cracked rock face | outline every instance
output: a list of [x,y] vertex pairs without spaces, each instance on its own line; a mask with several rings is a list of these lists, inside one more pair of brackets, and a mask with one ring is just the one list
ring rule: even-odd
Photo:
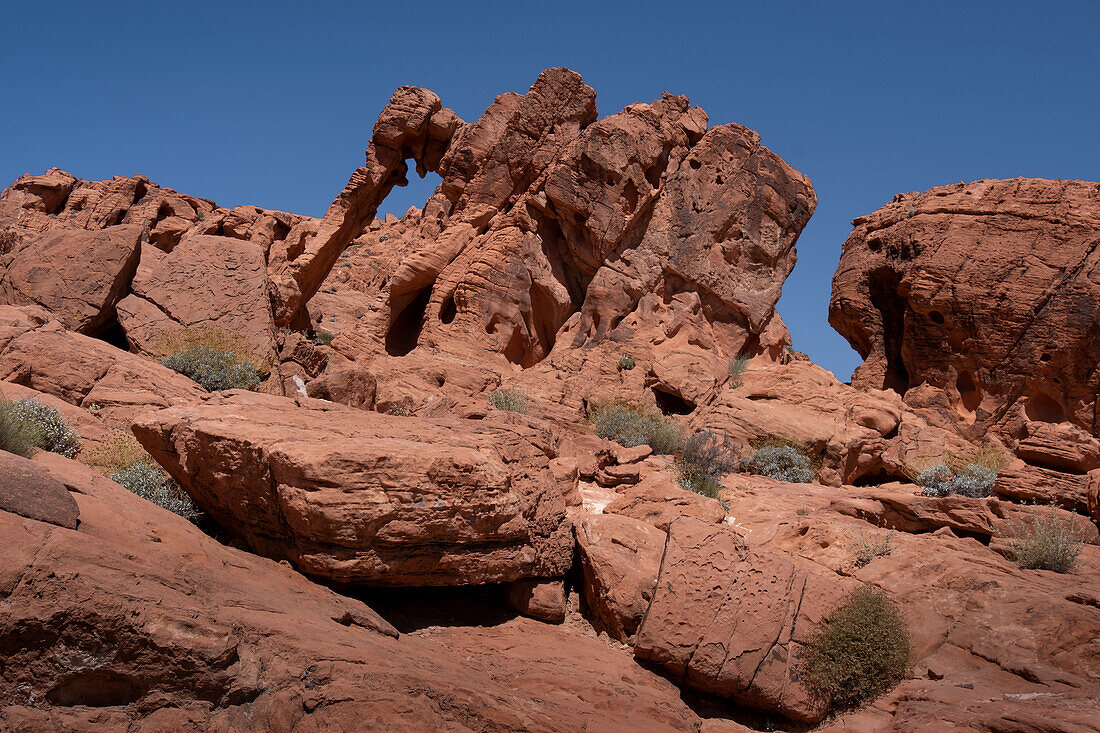
[[[874,213],[856,219],[834,276],[829,321],[866,360],[853,374],[854,387],[896,390],[907,402],[973,441],[993,430],[1031,463],[1080,472],[1090,469],[1100,433],[1096,396],[1100,388],[1100,183],[1011,178],[979,181],[902,194]],[[1041,447],[1052,424],[1079,428],[1072,457],[1063,448],[1047,451]]]

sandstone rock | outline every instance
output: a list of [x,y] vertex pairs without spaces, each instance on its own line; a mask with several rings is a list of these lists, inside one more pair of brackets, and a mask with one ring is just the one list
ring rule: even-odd
[[[949,527],[958,535],[978,538],[987,543],[994,537],[1007,537],[1015,525],[1027,525],[1030,519],[1030,511],[1015,504],[992,498],[977,499],[955,495],[940,497],[923,496],[900,485],[888,485],[869,489],[852,489],[848,495],[834,499],[829,508],[833,511],[862,519],[882,527],[913,533],[934,531],[942,527]],[[1085,541],[1095,544],[1099,541],[1096,527],[1085,519],[1062,509],[1054,509],[1061,520],[1077,526]]]
[[636,665],[627,654],[563,628],[520,619],[490,628],[452,628],[398,636],[394,628],[365,605],[310,582],[286,566],[217,544],[183,519],[161,510],[73,461],[46,454],[34,462],[70,487],[81,514],[77,530],[66,530],[0,510],[0,599],[0,648],[5,649],[5,666],[0,678],[0,727],[15,730],[89,730],[140,728],[168,730],[352,730],[376,720],[392,730],[456,729],[511,730],[610,730],[622,725],[641,731],[697,730],[699,722],[672,684]]
[[855,219],[833,281],[830,321],[865,359],[853,376],[853,386],[896,390],[913,407],[924,407],[969,439],[982,440],[991,430],[1010,442],[1024,423],[1071,423],[1094,436],[1098,434],[1095,405],[1100,379],[1100,343],[1096,331],[1100,311],[1095,276],[1100,259],[1094,240],[1100,225],[1100,188],[1097,183],[1019,178],[962,183],[899,196],[875,213]]
[[212,396],[201,403],[174,407],[139,419],[133,429],[142,444],[221,525],[245,540],[254,551],[278,559],[289,559],[306,574],[334,582],[381,585],[462,585],[564,575],[572,563],[572,532],[564,513],[565,501],[548,464],[555,451],[550,431],[497,423],[393,417],[302,398],[296,400],[236,391]]
[[76,529],[78,525],[79,508],[64,486],[47,471],[29,460],[0,450],[0,511],[70,529]]
[[[835,571],[882,588],[897,602],[909,626],[915,651],[913,676],[865,710],[839,718],[825,728],[832,730],[908,730],[939,729],[943,725],[978,730],[1000,730],[1011,718],[1013,730],[1089,730],[1088,710],[1095,708],[1100,692],[1095,682],[1100,663],[1100,651],[1095,630],[1100,623],[1097,580],[1100,567],[1100,547],[1085,545],[1076,571],[1066,574],[1023,570],[971,537],[958,538],[945,528],[933,533],[884,532],[856,519],[838,514],[820,505],[836,490],[818,486],[753,480],[724,495],[749,546]],[[860,534],[889,535],[890,551],[861,567],[852,562]]]
[[617,487],[615,498],[607,504],[603,511],[608,514],[615,514],[637,519],[667,532],[670,523],[678,517],[689,516],[710,524],[721,522],[727,515],[718,500],[708,498],[684,488],[666,472],[652,473],[635,486]]
[[70,330],[93,335],[98,334],[115,319],[115,306],[126,292],[139,260],[142,231],[139,226],[113,226],[99,231],[53,229],[26,241],[22,246],[0,259],[0,301],[13,305],[38,304],[48,309]]
[[119,304],[119,322],[133,348],[148,352],[154,351],[150,342],[163,332],[189,326],[215,328],[239,336],[264,356],[273,351],[275,331],[268,294],[267,274],[263,250],[256,243],[220,236],[187,236],[169,253],[158,253],[143,259],[132,284],[133,292]]
[[120,350],[102,341],[65,330],[54,320],[38,327],[30,328],[11,338],[0,350],[0,379],[19,384],[85,408],[95,407],[100,417],[128,425],[131,417],[147,408],[166,407],[176,400],[190,400],[207,393],[200,387],[185,377],[149,359]]
[[612,514],[593,514],[576,524],[577,547],[582,569],[584,599],[596,625],[614,638],[624,642],[631,642],[652,600],[666,540],[666,533],[642,521]]
[[511,582],[508,587],[509,606],[526,616],[551,623],[562,623],[566,615],[566,596],[564,582],[560,579],[543,580],[539,579],[523,579]]
[[1021,461],[1017,461],[1001,469],[998,473],[994,486],[994,492],[999,496],[1022,502],[1055,505],[1071,511],[1088,514],[1087,488],[1088,478],[1084,473],[1068,473],[1026,464]]
[[734,699],[737,703],[811,723],[824,718],[828,703],[806,689],[798,670],[801,646],[812,627],[822,619],[833,601],[856,584],[819,567],[801,567],[783,556],[750,549],[736,532],[725,526],[709,525],[689,517],[672,521],[654,597],[635,639],[635,655],[659,665],[687,686]]

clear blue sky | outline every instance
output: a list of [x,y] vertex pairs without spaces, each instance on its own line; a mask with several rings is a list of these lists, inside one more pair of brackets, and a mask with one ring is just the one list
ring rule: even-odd
[[[797,347],[845,380],[859,359],[826,322],[830,280],[853,217],[876,209],[898,192],[987,177],[1100,178],[1100,2],[722,2],[473,2],[421,3],[309,2],[8,2],[0,29],[3,105],[0,109],[0,178],[3,186],[20,174],[58,166],[87,179],[142,173],[161,184],[226,205],[249,204],[319,216],[361,160],[376,116],[396,86],[413,83],[432,89],[465,120],[474,120],[500,91],[525,91],[543,67],[569,66],[597,90],[600,116],[669,91],[686,94],[709,113],[711,124],[738,122],[759,130],[765,144],[812,178],[820,200],[817,211],[798,243],[799,261],[779,305]],[[426,199],[428,186],[395,191],[382,209],[399,212]]]

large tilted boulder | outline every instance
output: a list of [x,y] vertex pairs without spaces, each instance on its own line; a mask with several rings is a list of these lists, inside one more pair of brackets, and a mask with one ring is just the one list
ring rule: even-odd
[[[909,403],[971,440],[980,440],[993,432],[1031,463],[1078,474],[1091,469],[1100,451],[1096,396],[1100,389],[1100,248],[1100,183],[1034,179],[980,180],[900,195],[875,213],[855,219],[834,277],[829,321],[865,359],[852,378],[855,387],[896,390]],[[1048,440],[1049,426],[1063,423],[1079,428],[1086,435]],[[1074,444],[1078,457],[1066,456],[1065,445]]]
[[548,429],[517,423],[393,417],[303,398],[297,400],[245,392],[212,395],[202,402],[170,408],[139,419],[132,429],[141,443],[221,525],[245,540],[252,549],[271,558],[291,560],[303,573],[337,583],[383,585],[460,585],[510,581],[526,577],[560,577],[571,567],[573,549],[572,531],[563,511],[570,483],[559,484],[549,466],[557,441]]
[[636,664],[629,654],[569,629],[518,618],[483,628],[452,627],[402,635],[367,605],[313,583],[287,566],[217,543],[185,520],[147,502],[78,463],[44,453],[32,461],[0,462],[0,488],[33,474],[51,496],[36,507],[0,500],[0,710],[0,729],[34,731],[163,730],[167,731],[348,730],[379,727],[389,730],[575,731],[580,730],[695,731],[701,723],[670,682]]

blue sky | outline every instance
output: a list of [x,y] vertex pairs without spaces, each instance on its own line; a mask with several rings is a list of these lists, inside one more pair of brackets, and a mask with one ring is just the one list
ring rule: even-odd
[[[785,285],[780,307],[797,347],[845,380],[860,359],[826,323],[831,277],[852,218],[880,207],[896,193],[964,180],[1020,176],[1100,180],[1100,3],[1096,2],[689,2],[513,2],[496,3],[228,2],[9,2],[0,16],[3,105],[0,109],[0,181],[56,165],[86,179],[143,173],[158,183],[226,205],[249,204],[319,216],[361,160],[375,118],[397,85],[416,84],[432,89],[465,120],[476,119],[499,92],[526,90],[542,68],[568,65],[596,89],[601,117],[670,90],[707,109],[712,124],[738,122],[760,131],[764,143],[813,179],[820,205],[798,244],[799,264]],[[433,183],[395,191],[382,209],[398,212],[423,201]]]

